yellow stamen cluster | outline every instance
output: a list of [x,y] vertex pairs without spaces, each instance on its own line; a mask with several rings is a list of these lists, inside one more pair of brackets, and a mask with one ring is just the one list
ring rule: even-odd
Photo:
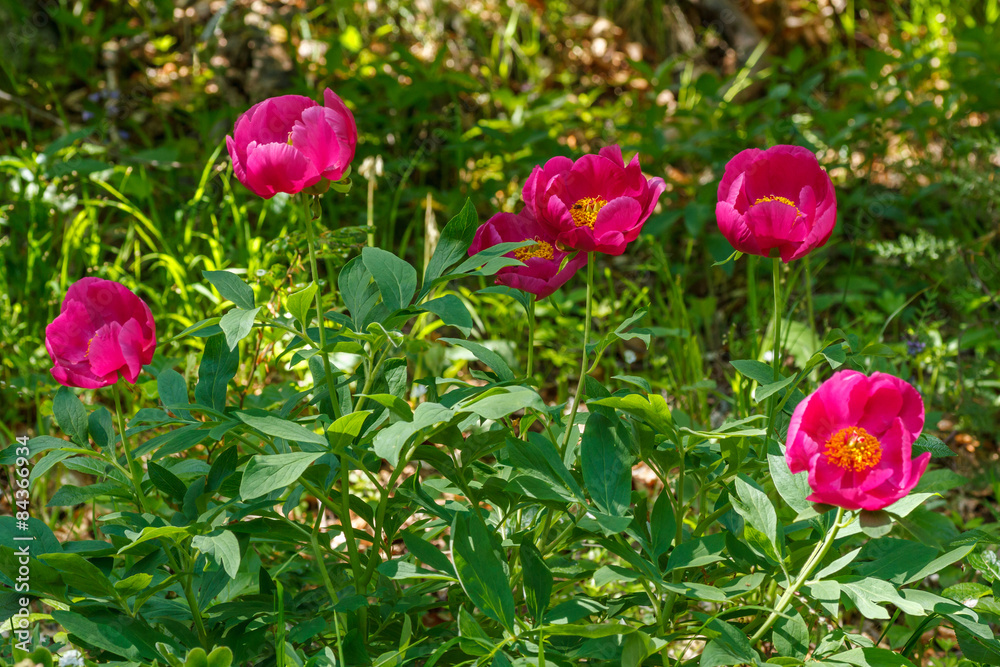
[[846,427],[835,433],[825,445],[824,453],[829,463],[845,469],[860,472],[873,468],[881,460],[882,450],[879,440],[860,427]]
[[287,144],[289,145],[293,145],[293,144],[292,131],[288,132],[287,140]]
[[803,214],[794,202],[784,197],[774,195],[770,195],[765,197],[759,198],[752,205],[757,205],[762,203],[774,201],[791,207],[795,209],[797,216],[802,216]]
[[524,262],[531,258],[539,257],[543,259],[550,260],[554,259],[554,251],[551,244],[536,237],[534,237],[535,244],[518,248],[514,250],[514,255],[517,260]]
[[93,342],[94,338],[91,338],[88,342],[87,350],[86,350],[85,354],[85,358],[89,358],[89,355],[91,350],[91,346]]
[[593,229],[598,213],[608,202],[602,197],[585,197],[575,202],[571,208],[571,215],[574,222],[578,227],[586,226]]

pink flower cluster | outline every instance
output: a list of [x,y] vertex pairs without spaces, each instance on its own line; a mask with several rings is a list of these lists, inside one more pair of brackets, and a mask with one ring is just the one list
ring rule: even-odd
[[[496,274],[496,283],[514,287],[544,298],[566,283],[586,261],[586,253],[595,252],[621,256],[628,244],[637,238],[665,189],[665,184],[662,178],[647,178],[642,174],[637,155],[626,166],[619,145],[602,148],[598,154],[585,155],[575,161],[565,157],[554,157],[541,166],[536,166],[524,186],[522,196],[525,206],[518,214],[498,213],[488,220],[478,231],[468,254],[472,255],[503,241],[535,241],[534,245],[517,249],[507,255],[524,262],[524,266],[506,267]],[[560,271],[563,260],[571,253],[572,257]]]
[[[504,242],[531,242],[507,254],[522,263],[497,272],[496,282],[545,298],[565,283],[587,262],[588,252],[621,255],[638,236],[666,187],[662,178],[645,178],[636,155],[626,165],[619,146],[613,145],[575,160],[557,156],[534,168],[523,189],[524,208],[518,213],[497,213],[478,229],[468,252],[472,255]],[[792,472],[807,472],[812,501],[852,509],[879,510],[902,498],[913,489],[928,466],[929,453],[912,458],[912,447],[924,426],[922,397],[910,384],[890,375],[839,371],[796,407],[788,430],[786,458]],[[778,145],[765,150],[750,148],[730,159],[719,185],[716,215],[720,231],[738,251],[792,262],[827,243],[836,222],[836,196],[831,180],[810,151],[800,147]],[[257,195],[268,199],[279,192],[293,194],[342,179],[348,173],[358,140],[354,116],[337,95],[326,89],[323,106],[306,97],[291,95],[264,100],[241,115],[226,142],[237,179]],[[134,384],[143,365],[151,362],[156,345],[156,327],[148,305],[119,282],[86,277],[69,288],[58,317],[47,327],[45,344],[53,363],[51,374],[62,385],[92,389],[113,384],[121,378]]]

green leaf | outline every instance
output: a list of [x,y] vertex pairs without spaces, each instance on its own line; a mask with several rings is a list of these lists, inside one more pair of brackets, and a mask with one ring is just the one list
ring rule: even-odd
[[283,488],[297,481],[309,466],[323,454],[319,452],[298,452],[285,454],[255,455],[247,465],[242,478],[240,488],[240,496],[245,500],[251,500],[265,495],[277,489]]
[[239,353],[238,348],[229,348],[224,334],[218,334],[207,339],[202,358],[199,367],[199,376],[195,391],[195,398],[197,402],[212,408],[220,412],[224,412],[226,401],[227,385],[235,377],[239,363]]
[[524,588],[526,603],[530,614],[537,624],[543,617],[551,599],[553,584],[553,574],[545,563],[541,553],[531,541],[530,535],[526,535],[522,540],[519,552],[520,559],[524,576]]
[[241,558],[239,542],[233,532],[224,530],[214,535],[203,535],[195,536],[192,540],[192,546],[213,557],[224,569],[231,579],[235,579],[238,575]]
[[56,610],[51,613],[52,619],[70,634],[97,648],[107,651],[114,655],[137,661],[142,660],[143,656],[139,649],[128,639],[119,632],[110,624],[98,624],[77,613],[69,611]]
[[372,275],[366,267],[361,256],[357,256],[345,265],[338,276],[338,289],[346,307],[356,327],[360,329],[377,301],[379,294],[379,289],[372,281]]
[[917,456],[925,452],[930,452],[933,458],[951,457],[958,456],[947,445],[937,437],[927,433],[922,433],[912,445],[912,455]]
[[667,571],[679,568],[697,567],[724,560],[723,552],[726,546],[724,533],[716,533],[711,535],[686,541],[674,548],[668,560]]
[[505,361],[495,352],[476,342],[459,339],[442,337],[438,340],[465,348],[469,351],[480,361],[493,370],[501,382],[507,382],[515,379],[515,375]]
[[766,385],[775,382],[774,371],[772,367],[760,361],[754,360],[734,360],[729,363],[743,376],[755,381],[761,385]]
[[703,650],[700,661],[700,667],[715,667],[744,664],[757,665],[760,658],[743,632],[730,624],[718,619],[713,619],[707,627],[717,635],[708,642]]
[[805,659],[810,647],[810,639],[809,628],[799,612],[793,607],[785,609],[784,616],[779,617],[773,627],[772,634],[772,641],[779,655],[789,657]]
[[288,295],[285,299],[285,307],[301,325],[305,330],[308,321],[307,319],[309,310],[315,302],[315,295],[318,290],[318,286],[315,282],[311,282],[308,286],[297,292]]
[[245,310],[238,308],[231,310],[221,317],[219,324],[225,336],[228,345],[230,349],[235,348],[252,330],[255,319],[260,307],[257,307],[249,310]]
[[792,375],[783,379],[759,386],[754,392],[753,397],[756,403],[762,402],[777,392],[787,387],[793,383],[796,378]]
[[914,663],[895,651],[874,647],[857,648],[827,657],[829,661],[844,663],[858,667],[915,667]]
[[414,267],[390,252],[375,247],[365,247],[362,251],[362,257],[366,267],[373,277],[381,293],[383,302],[390,312],[397,311],[409,305],[417,289],[417,273]]
[[261,411],[254,412],[235,412],[236,417],[246,424],[270,436],[297,442],[305,442],[327,446],[328,442],[324,435],[320,435],[305,427],[295,422],[289,421]]
[[170,497],[179,502],[183,502],[187,489],[186,485],[174,474],[162,466],[150,460],[147,465],[150,479],[155,487],[167,494]]
[[452,577],[457,578],[454,568],[451,562],[441,550],[420,536],[408,530],[401,533],[405,546],[412,555],[429,566]]
[[88,428],[90,436],[99,447],[107,451],[113,451],[112,448],[116,440],[112,417],[109,411],[105,407],[101,406],[89,414],[88,423]]
[[534,390],[524,386],[511,386],[509,387],[496,387],[473,397],[456,405],[454,409],[456,413],[467,412],[477,415],[485,419],[498,420],[520,410],[534,409],[543,412],[547,407],[544,401]]
[[148,526],[144,527],[141,532],[126,531],[126,536],[132,541],[118,550],[118,553],[121,554],[134,548],[139,545],[154,539],[168,539],[175,544],[179,543],[178,538],[184,538],[189,535],[190,531],[189,527],[183,527],[167,525],[158,527]]
[[46,505],[48,507],[69,507],[87,503],[101,496],[110,496],[122,498],[131,498],[131,491],[117,482],[104,482],[81,487],[70,485],[65,485],[59,488]]
[[601,624],[560,624],[545,625],[541,628],[545,636],[569,636],[582,637],[590,639],[596,639],[613,636],[627,635],[637,631],[634,627],[617,623]]
[[429,291],[429,286],[449,268],[466,256],[478,226],[478,217],[471,199],[467,199],[461,211],[444,226],[434,253],[428,262],[424,275],[424,291]]
[[623,432],[621,425],[614,424],[599,412],[592,412],[588,417],[581,441],[581,464],[584,484],[595,504],[600,510],[612,516],[623,517],[629,508],[632,476],[631,471],[632,458],[625,441],[627,437]]
[[502,625],[510,632],[514,633],[514,601],[503,563],[493,544],[493,538],[479,517],[469,512],[458,512],[452,525],[452,558],[460,583],[472,602],[485,614]]
[[386,459],[393,467],[398,463],[401,450],[411,438],[419,432],[432,427],[442,422],[449,422],[454,415],[454,411],[439,404],[426,402],[418,405],[414,413],[413,421],[409,422],[402,421],[392,424],[378,432],[374,440],[374,452],[380,457]]
[[905,613],[923,615],[923,609],[919,604],[904,599],[893,585],[885,581],[872,578],[848,577],[839,579],[841,591],[849,597],[857,606],[859,612],[866,618],[874,620],[885,620],[890,618],[889,613],[877,603],[893,604]]
[[[933,561],[939,553],[938,549],[917,542],[891,537],[884,537],[868,541],[857,556],[861,562],[854,564],[853,571],[858,575],[885,580],[897,585],[902,585],[913,575]],[[817,574],[815,578],[821,579],[833,572]]]
[[[157,389],[161,403],[165,406],[185,405],[189,402],[186,382],[183,376],[172,369],[165,369],[157,375]],[[190,413],[185,410],[171,410],[182,419],[191,420]]]
[[809,510],[813,506],[805,499],[812,493],[808,483],[808,473],[804,471],[794,474],[790,471],[785,455],[784,449],[777,441],[770,440],[768,444],[768,451],[767,458],[769,470],[776,489],[783,500],[794,510],[799,513]]
[[655,430],[661,434],[667,434],[673,432],[673,420],[671,412],[664,399],[660,394],[652,393],[647,396],[636,394],[629,394],[622,396],[615,396],[589,401],[588,405],[599,405],[614,408],[640,418],[647,422]]
[[676,519],[673,506],[669,493],[660,493],[655,501],[650,517],[649,529],[652,542],[651,546],[654,562],[658,561],[659,557],[668,551],[676,536]]
[[153,581],[153,575],[145,573],[139,573],[113,583],[118,595],[125,599],[140,594],[147,590]]
[[64,386],[57,391],[53,399],[53,414],[60,428],[75,442],[82,445],[88,445],[88,413],[80,400],[69,388]]
[[40,555],[39,559],[59,572],[64,582],[68,585],[92,596],[110,598],[115,598],[115,590],[112,584],[100,569],[78,554],[72,553],[50,553]]
[[764,492],[747,482],[740,476],[735,481],[736,497],[730,497],[734,510],[743,517],[747,524],[761,532],[766,538],[774,552],[766,555],[773,556],[776,562],[782,559],[784,540],[784,533],[779,528],[776,512],[769,498]]
[[206,271],[201,273],[219,292],[224,298],[230,300],[238,307],[245,310],[251,310],[255,308],[254,294],[252,288],[236,275],[228,271]]
[[453,294],[447,294],[421,304],[420,308],[434,314],[446,324],[458,328],[466,336],[470,335],[473,325],[473,320],[463,301]]

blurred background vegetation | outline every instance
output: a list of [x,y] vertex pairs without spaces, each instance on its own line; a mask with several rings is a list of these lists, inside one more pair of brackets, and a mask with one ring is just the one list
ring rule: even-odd
[[[951,464],[974,480],[948,497],[957,530],[991,516],[1000,485],[996,468],[1000,405],[1000,217],[1000,135],[998,0],[780,0],[615,0],[280,2],[257,0],[0,0],[0,445],[17,434],[50,432],[52,388],[43,334],[69,284],[87,274],[123,281],[152,305],[162,341],[221,308],[220,299],[201,278],[202,269],[239,268],[268,295],[304,281],[302,213],[284,196],[263,203],[233,180],[223,140],[239,113],[265,97],[296,92],[316,98],[329,85],[354,109],[361,135],[350,195],[326,195],[323,235],[328,276],[363,243],[369,178],[374,178],[374,216],[379,244],[421,263],[427,230],[443,225],[470,197],[482,217],[520,207],[520,189],[532,166],[558,154],[576,156],[615,142],[640,155],[646,173],[665,178],[669,188],[642,238],[624,257],[602,259],[597,331],[646,304],[658,336],[649,350],[622,345],[605,358],[604,374],[643,375],[699,422],[719,421],[733,407],[731,360],[757,355],[756,340],[770,324],[747,316],[755,300],[768,313],[767,269],[745,259],[713,267],[732,252],[715,225],[716,187],[726,160],[744,147],[793,142],[815,150],[839,189],[839,224],[827,247],[812,256],[815,332],[809,327],[801,262],[792,265],[788,363],[808,357],[828,330],[838,327],[880,347],[876,366],[918,383],[928,402],[929,422],[959,455]],[[578,340],[583,304],[582,280],[573,282],[539,307],[540,362],[551,399],[565,398],[578,356],[563,341]],[[524,320],[518,305],[471,283],[457,290],[478,313],[477,333],[506,354],[523,356]],[[414,373],[459,372],[463,362],[431,343],[412,351]],[[288,371],[266,356],[268,342],[258,337],[248,373],[262,392]],[[162,363],[193,359],[195,341],[162,345]],[[427,341],[442,333],[428,326]]]

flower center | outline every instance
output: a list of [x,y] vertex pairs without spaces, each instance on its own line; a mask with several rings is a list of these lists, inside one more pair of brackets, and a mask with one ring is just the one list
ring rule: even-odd
[[571,208],[571,214],[574,224],[579,227],[586,226],[593,229],[598,213],[608,202],[602,197],[587,197],[577,200]]
[[804,215],[798,208],[794,202],[784,197],[772,195],[771,195],[757,199],[752,205],[753,206],[767,202],[777,202],[792,207],[796,212],[797,216],[801,216]]
[[860,472],[873,468],[881,460],[882,450],[879,440],[860,427],[846,427],[835,433],[825,445],[824,453],[829,463],[845,469]]
[[293,145],[293,140],[292,135],[294,134],[290,131],[289,133],[288,131],[287,141],[287,145]]
[[554,260],[554,252],[551,244],[536,237],[534,237],[535,244],[518,248],[514,250],[514,255],[517,260],[524,262],[531,258],[541,258],[547,260]]

